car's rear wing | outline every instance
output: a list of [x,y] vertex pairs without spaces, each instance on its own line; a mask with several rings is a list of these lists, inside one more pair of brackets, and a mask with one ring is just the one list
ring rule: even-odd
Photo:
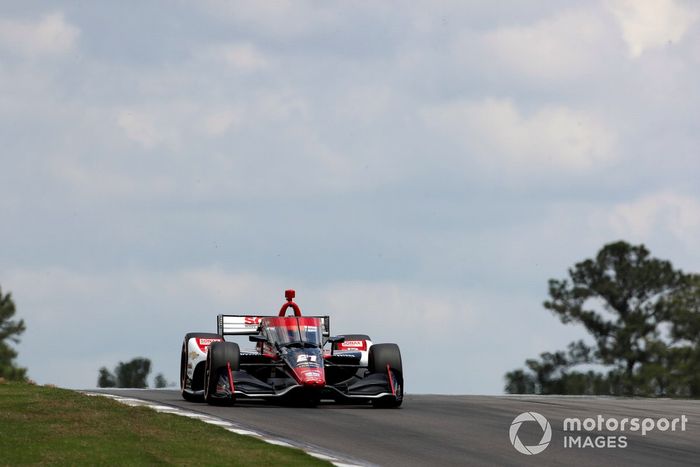
[[[262,318],[269,317],[275,317],[278,315],[225,315],[221,314],[217,316],[217,333],[222,336],[231,335],[252,335],[257,334],[258,327]],[[320,318],[322,325],[322,333],[324,337],[330,337],[330,320],[329,316],[308,316],[314,318]]]

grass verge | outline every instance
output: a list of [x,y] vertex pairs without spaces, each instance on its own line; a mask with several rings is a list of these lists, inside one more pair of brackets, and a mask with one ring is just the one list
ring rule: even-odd
[[145,407],[129,407],[107,398],[86,396],[69,390],[18,383],[0,384],[0,465],[32,464],[91,465],[282,465],[296,466],[331,465],[299,450],[271,445],[254,438],[234,434],[222,428],[179,416],[159,413]]

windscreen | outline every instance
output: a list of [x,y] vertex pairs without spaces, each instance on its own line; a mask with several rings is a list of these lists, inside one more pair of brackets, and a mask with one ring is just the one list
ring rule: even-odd
[[308,317],[279,317],[265,320],[264,328],[269,340],[281,346],[300,343],[305,345],[320,346],[322,342],[322,332],[320,319]]

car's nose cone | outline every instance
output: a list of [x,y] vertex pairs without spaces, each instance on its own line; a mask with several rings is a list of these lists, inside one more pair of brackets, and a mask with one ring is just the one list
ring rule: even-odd
[[325,376],[323,368],[297,368],[295,372],[296,372],[299,383],[304,386],[308,388],[321,388],[325,386]]

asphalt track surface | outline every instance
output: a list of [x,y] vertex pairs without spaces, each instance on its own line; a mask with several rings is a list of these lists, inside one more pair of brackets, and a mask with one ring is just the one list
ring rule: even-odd
[[[649,466],[700,465],[700,401],[681,400],[540,396],[471,396],[407,395],[401,409],[374,409],[369,406],[323,404],[316,408],[285,407],[255,402],[240,403],[233,407],[217,407],[184,401],[177,390],[101,390],[109,393],[157,402],[219,417],[272,436],[319,448],[365,465],[403,466],[474,465],[601,466],[614,465]],[[564,433],[563,418],[598,417],[670,419],[684,415],[688,418],[685,432],[677,423],[675,432],[654,430],[643,436],[638,432],[585,431]],[[516,451],[510,441],[509,432],[513,419],[522,412],[536,412],[547,418],[552,428],[551,444],[542,452],[535,455],[525,455]],[[627,447],[608,447],[564,448],[565,435],[588,437],[626,435]],[[544,430],[535,422],[524,422],[517,434],[525,446],[536,445],[542,437]]]

